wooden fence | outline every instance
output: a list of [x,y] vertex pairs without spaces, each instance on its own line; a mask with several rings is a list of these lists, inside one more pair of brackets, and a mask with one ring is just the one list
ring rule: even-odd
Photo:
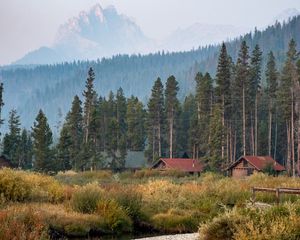
[[266,192],[275,193],[276,199],[276,203],[279,204],[280,202],[280,195],[283,194],[291,194],[300,195],[300,189],[298,188],[271,188],[257,187],[253,187],[252,190],[252,199],[255,203],[256,197],[256,192]]

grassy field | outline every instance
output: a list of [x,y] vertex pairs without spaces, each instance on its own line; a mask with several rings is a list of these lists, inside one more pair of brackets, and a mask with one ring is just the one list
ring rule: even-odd
[[106,171],[77,173],[73,172],[60,173],[52,177],[36,173],[3,169],[0,173],[0,239],[58,239],[74,237],[78,238],[112,236],[150,234],[185,233],[199,231],[201,240],[228,239],[300,239],[300,202],[298,197],[291,195],[282,197],[282,202],[281,206],[275,206],[275,195],[259,193],[256,197],[258,201],[268,203],[273,206],[265,208],[258,208],[252,205],[250,201],[252,186],[271,187],[300,187],[300,180],[286,177],[272,177],[261,174],[257,174],[243,180],[233,179],[210,173],[205,173],[200,177],[188,176],[176,171],[163,172],[146,170],[142,170],[135,173],[128,172],[116,174]]

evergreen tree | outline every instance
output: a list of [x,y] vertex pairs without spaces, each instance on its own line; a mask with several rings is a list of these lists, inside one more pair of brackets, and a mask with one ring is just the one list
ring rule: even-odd
[[14,108],[9,114],[9,118],[8,122],[9,126],[9,133],[5,134],[3,142],[3,154],[9,158],[13,166],[18,167],[22,167],[21,162],[20,154],[19,150],[20,151],[19,147],[21,138],[20,118],[17,114],[16,110]]
[[191,94],[184,98],[185,99],[182,105],[182,113],[180,114],[179,131],[179,135],[178,144],[181,150],[182,151],[187,153],[191,156],[192,156],[193,148],[193,144],[195,141],[194,137],[198,136],[192,132],[197,124],[197,120],[195,126],[193,120],[194,119],[198,120],[196,119],[197,115],[195,110],[197,109],[196,105],[195,96]]
[[118,149],[120,156],[120,167],[125,167],[125,160],[127,153],[127,148],[126,144],[127,138],[127,127],[126,118],[127,104],[126,99],[124,95],[123,90],[122,88],[119,88],[116,95],[116,116],[118,123],[118,130],[119,130],[117,135],[118,143]]
[[127,102],[126,121],[128,126],[127,135],[127,142],[129,150],[134,151],[143,151],[144,149],[146,136],[145,135],[145,111],[143,107],[143,104],[139,101],[137,97],[131,96],[131,98],[129,98]]
[[196,98],[195,96],[197,107],[197,125],[195,125],[197,132],[196,137],[193,149],[193,158],[199,158],[199,156],[206,156],[208,149],[208,141],[206,141],[210,138],[209,125],[210,119],[212,111],[213,97],[213,93],[212,80],[211,76],[207,73],[203,76],[202,73],[198,73],[195,78],[196,82]]
[[118,140],[119,125],[117,120],[116,117],[112,117],[109,122],[106,136],[106,150],[108,155],[111,159],[110,167],[115,170],[122,168],[122,164],[119,160],[118,145]]
[[89,149],[91,156],[90,161],[89,159],[91,169],[96,169],[97,166],[99,166],[101,159],[101,152],[100,143],[101,139],[100,136],[101,132],[100,131],[101,127],[100,110],[100,104],[99,99],[95,99],[94,102],[91,115],[91,119],[89,128],[90,138],[87,144],[86,144]]
[[169,146],[169,158],[173,158],[174,151],[176,153],[178,129],[179,110],[180,104],[177,95],[179,90],[178,83],[175,78],[174,76],[170,76],[167,80],[166,84],[165,95],[165,108],[167,119],[168,124],[167,125],[167,132],[168,130],[167,138],[167,142]]
[[[268,97],[268,155],[272,157],[272,139],[273,119],[274,111],[276,111],[276,96],[278,85],[278,71],[277,73],[275,58],[273,52],[271,51],[268,56],[268,59],[266,71],[265,76],[266,74],[266,90]],[[277,120],[276,118],[275,121]]]
[[72,141],[68,125],[64,124],[60,133],[60,136],[59,141],[57,147],[57,170],[66,171],[66,170],[70,170],[72,167],[71,151]]
[[208,146],[209,144],[208,165],[211,170],[218,171],[220,170],[223,165],[223,167],[225,166],[223,162],[221,157],[222,151],[221,147],[222,145],[223,130],[222,117],[222,105],[220,104],[215,104],[213,107],[211,120],[209,126],[211,135],[210,136]]
[[83,137],[83,120],[81,102],[78,96],[76,95],[73,100],[71,109],[66,118],[66,123],[64,124],[64,128],[66,128],[69,133],[68,134],[70,137],[71,143],[69,151],[72,166],[76,171],[80,168],[83,163],[79,155],[82,149]]
[[[242,133],[242,153],[243,155],[247,155],[247,128],[246,130],[247,122],[247,118],[246,102],[250,102],[249,95],[250,84],[249,63],[249,59],[248,48],[249,48],[244,40],[241,44],[241,45],[237,61],[236,67],[235,90],[234,88],[235,93],[233,98],[239,111],[242,110],[236,120],[236,124],[240,123],[240,119],[242,119],[242,127],[241,125]],[[242,98],[242,101],[240,101],[240,98]]]
[[89,140],[89,132],[90,124],[92,117],[92,113],[94,105],[95,95],[94,86],[95,74],[92,68],[90,68],[88,72],[88,77],[86,81],[85,90],[83,93],[84,99],[85,97],[84,108],[84,143],[87,144]]
[[278,94],[278,98],[279,102],[282,119],[285,124],[286,128],[286,137],[287,141],[286,148],[286,165],[288,173],[289,174],[295,175],[295,171],[296,167],[295,164],[294,141],[294,97],[293,84],[297,78],[297,70],[296,65],[297,55],[296,44],[294,40],[292,39],[289,44],[289,47],[286,58],[286,61],[283,68],[281,76],[281,81]]
[[162,155],[163,134],[164,126],[164,94],[163,85],[159,77],[155,82],[152,91],[151,96],[148,103],[147,122],[148,147],[146,154],[147,154],[149,160],[153,162],[158,158],[163,156]]
[[21,137],[19,147],[19,156],[22,170],[23,169],[30,169],[32,168],[32,164],[33,148],[31,136],[29,132],[28,133],[26,129],[23,129],[21,135]]
[[108,124],[108,112],[109,114],[108,105],[106,99],[100,96],[99,98],[98,109],[99,114],[98,119],[99,117],[98,133],[99,149],[101,152],[105,152],[106,148],[106,139]]
[[250,144],[252,151],[252,155],[257,155],[258,134],[258,107],[259,95],[261,88],[261,71],[262,57],[262,53],[258,44],[256,44],[254,49],[252,52],[250,70],[250,92],[249,101],[251,105],[250,107],[251,109],[250,118],[251,124],[250,122],[251,127],[250,132],[251,130],[251,144]]
[[37,116],[32,129],[33,142],[34,162],[34,166],[35,170],[40,171],[50,171],[56,168],[55,164],[54,160],[53,162],[52,152],[50,147],[53,142],[52,136],[52,132],[48,124],[47,119],[45,115],[42,110],[40,110]]
[[231,124],[230,120],[231,112],[231,65],[229,57],[227,53],[226,45],[223,42],[221,49],[218,62],[216,78],[216,94],[217,100],[221,103],[222,111],[222,125],[225,133],[222,137],[221,152],[221,156],[223,160],[225,157],[225,146],[227,146],[227,163],[229,160],[229,145],[228,141],[231,127],[230,124]]

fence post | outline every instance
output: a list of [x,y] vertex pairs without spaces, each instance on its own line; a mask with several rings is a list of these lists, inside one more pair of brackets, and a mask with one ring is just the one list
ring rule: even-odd
[[278,188],[276,188],[276,202],[278,206],[280,202],[280,189]]

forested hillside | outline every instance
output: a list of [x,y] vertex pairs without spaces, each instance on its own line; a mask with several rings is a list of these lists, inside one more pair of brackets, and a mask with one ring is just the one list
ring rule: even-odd
[[[126,96],[135,95],[145,102],[149,96],[151,88],[155,80],[160,77],[164,83],[169,75],[174,75],[179,83],[180,89],[179,95],[181,101],[187,93],[192,92],[195,87],[194,77],[198,71],[209,72],[214,78],[216,69],[219,50],[221,46],[210,46],[186,52],[172,53],[157,53],[144,56],[136,55],[131,56],[123,55],[116,56],[110,59],[104,59],[93,62],[86,61],[82,62],[65,63],[56,65],[48,65],[32,67],[15,67],[2,69],[0,77],[5,89],[4,96],[5,106],[3,110],[3,116],[7,121],[9,111],[15,107],[21,116],[22,123],[27,127],[31,126],[34,118],[41,107],[48,117],[52,128],[58,121],[62,119],[58,113],[60,109],[64,116],[71,105],[72,97],[76,94],[81,97],[88,68],[92,66],[96,73],[95,88],[99,94],[107,96],[110,90],[115,91],[120,87],[122,87]],[[226,43],[228,54],[236,61],[241,41],[246,40],[251,52],[256,44],[258,43],[263,53],[263,66],[265,66],[267,53],[272,50],[277,61],[278,68],[282,67],[289,40],[293,37],[298,46],[300,45],[300,35],[298,31],[300,27],[300,16],[294,18],[288,23],[283,25],[279,24],[269,27],[263,31],[255,31],[233,41]]]
[[[158,76],[152,87],[150,96],[146,106],[136,97],[126,98],[121,87],[114,93],[110,91],[109,96],[105,97],[97,92],[94,85],[96,77],[93,68],[89,68],[82,95],[83,101],[75,94],[70,110],[60,125],[58,143],[53,142],[53,129],[49,126],[47,116],[40,110],[30,131],[20,130],[21,123],[17,111],[12,110],[9,115],[9,132],[3,136],[3,154],[10,160],[12,165],[22,168],[33,168],[40,171],[79,170],[109,167],[114,170],[124,169],[126,162],[126,156],[129,151],[144,151],[149,163],[153,163],[161,157],[180,157],[185,153],[195,159],[200,159],[208,170],[222,171],[242,155],[272,156],[286,166],[287,173],[294,176],[300,172],[300,60],[296,42],[291,38],[282,70],[278,69],[277,61],[272,51],[268,53],[266,71],[262,70],[262,52],[258,43],[250,53],[246,40],[241,42],[237,60],[233,62],[224,43],[219,53],[215,79],[207,72],[194,74],[195,93],[187,95],[182,102],[179,98],[179,83],[173,75],[169,76],[164,84]],[[2,97],[3,85],[0,84],[0,111],[3,106]],[[261,84],[263,75],[266,80],[266,85]]]

